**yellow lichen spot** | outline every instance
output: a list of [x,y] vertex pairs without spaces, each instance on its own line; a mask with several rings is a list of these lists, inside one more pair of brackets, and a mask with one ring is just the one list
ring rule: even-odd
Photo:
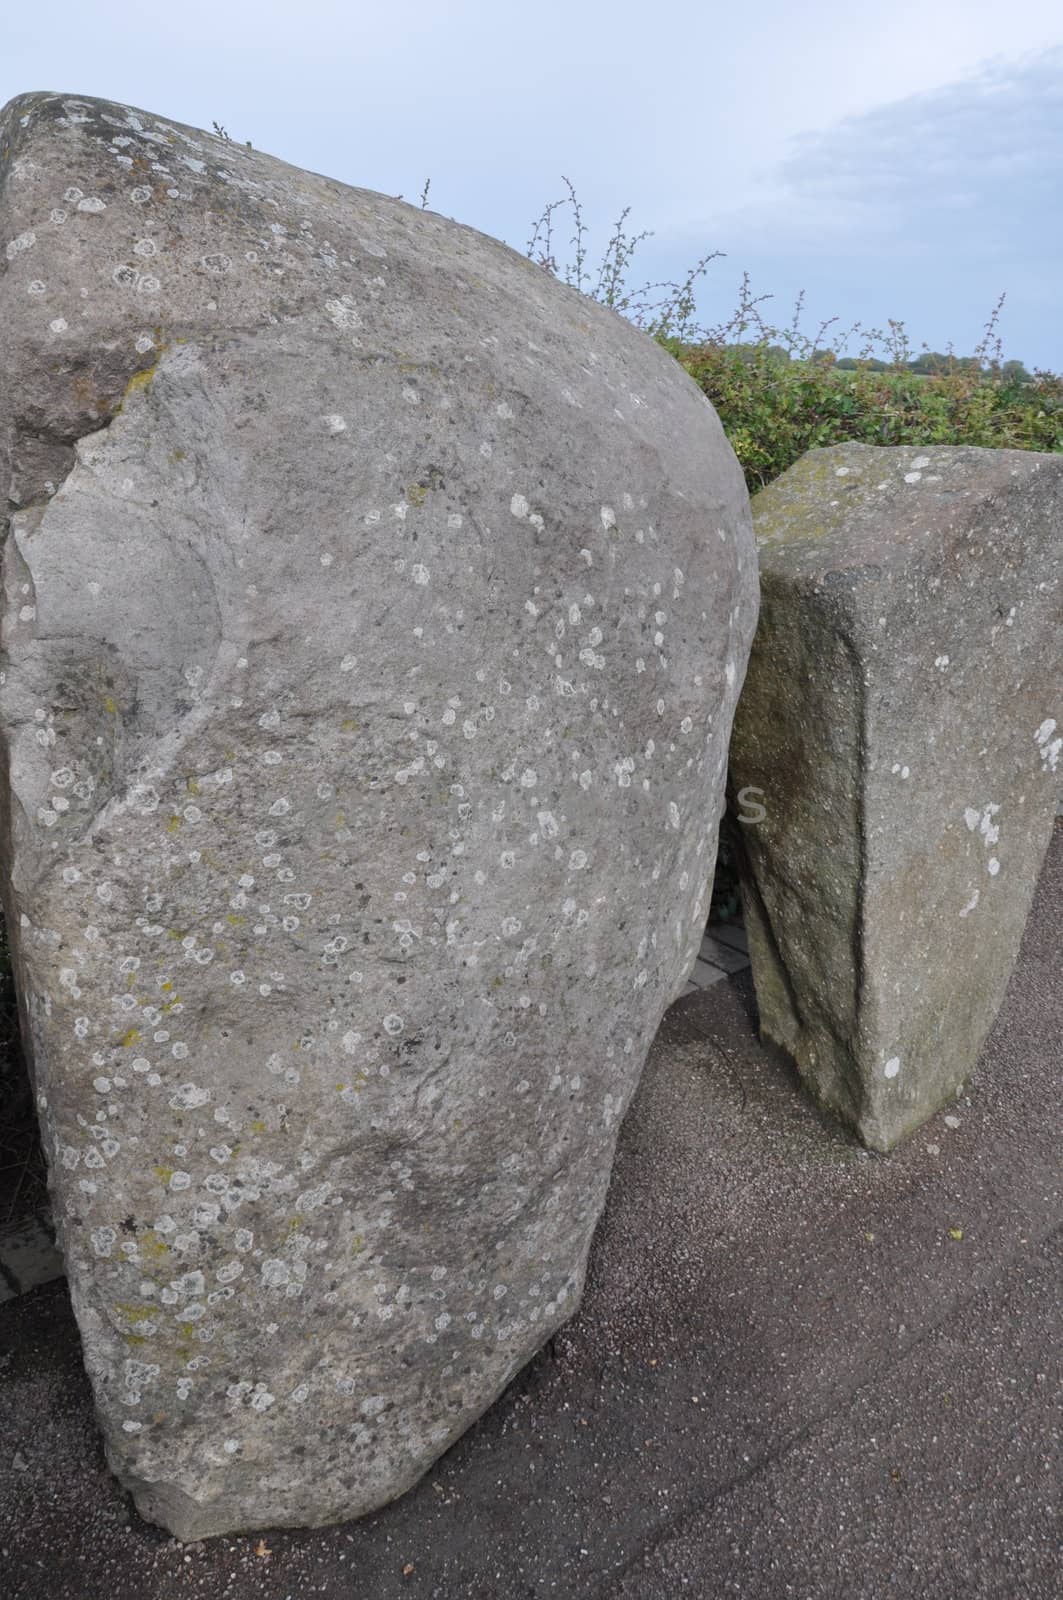
[[116,1309],[125,1320],[133,1323],[142,1322],[154,1316],[154,1308],[140,1303],[116,1303]]
[[158,358],[151,365],[134,373],[127,381],[123,402],[134,392],[147,390],[150,386],[158,366]]
[[170,818],[167,824],[167,832],[172,834],[178,830],[182,824],[182,819],[180,815],[175,813]]
[[173,1175],[175,1169],[164,1166],[157,1166],[153,1169],[159,1179],[164,1185],[168,1185]]
[[140,1041],[141,1037],[139,1030],[134,1027],[128,1030],[122,1037],[119,1042],[121,1047],[126,1048],[130,1047]]
[[250,1124],[251,1132],[257,1135],[264,1134],[267,1130],[267,1124],[260,1119],[257,1119]]
[[287,1224],[287,1232],[290,1235],[298,1231],[303,1226],[304,1218],[300,1213],[291,1217]]
[[341,730],[350,732],[357,731],[359,726],[358,721],[348,718],[341,721]]
[[405,497],[408,503],[414,507],[418,507],[422,506],[427,497],[427,489],[422,484],[412,484],[407,487],[405,493]]
[[200,794],[200,786],[197,780],[194,776],[189,776],[186,780],[186,789],[188,793],[195,796]]
[[[169,1247],[154,1230],[147,1230],[138,1240],[141,1256],[149,1260],[162,1261],[169,1253]],[[156,1172],[160,1174],[167,1169],[156,1168]]]
[[161,983],[160,987],[162,991],[167,993],[171,992],[173,988],[173,984],[171,980],[166,980]]
[[105,711],[110,715],[115,716],[118,714],[118,707],[112,696],[108,695],[103,698],[103,703]]

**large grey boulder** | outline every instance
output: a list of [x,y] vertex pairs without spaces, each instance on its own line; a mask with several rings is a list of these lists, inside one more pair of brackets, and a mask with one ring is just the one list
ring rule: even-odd
[[753,501],[762,583],[761,618],[735,728],[731,759],[733,787],[745,792],[746,910],[762,1033],[789,1054],[815,1096],[847,1121],[873,1150],[887,1150],[944,1102],[971,1073],[1008,983],[1053,823],[1063,747],[1063,457],[1031,453],[948,447],[891,449],[846,445],[811,452]]
[[316,1523],[370,1511],[415,1482],[576,1306],[617,1132],[660,1017],[694,960],[705,918],[731,719],[756,619],[756,572],[747,496],[715,415],[692,381],[650,340],[496,242],[435,216],[118,105],[29,95],[3,113],[0,468],[10,489],[1,706],[8,771],[5,896],[62,1240],[109,1460],[146,1514],[185,1538],[258,1525]]

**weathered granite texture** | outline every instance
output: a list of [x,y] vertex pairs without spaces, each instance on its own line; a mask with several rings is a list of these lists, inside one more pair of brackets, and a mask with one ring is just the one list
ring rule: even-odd
[[944,1102],[969,1075],[1004,994],[1052,827],[1060,774],[1063,626],[1063,457],[954,447],[884,449],[846,445],[811,452],[753,501],[762,583],[761,617],[731,747],[732,784],[767,813],[742,831],[748,859],[744,895],[762,1033],[790,1054],[815,1097],[846,1120],[872,1149],[887,1150]]
[[756,621],[756,570],[747,494],[715,415],[693,383],[652,341],[496,242],[435,216],[117,105],[36,94],[3,113],[0,230],[0,465],[10,497],[1,709],[7,762],[7,905],[65,1256],[109,1459],[146,1514],[185,1538],[257,1525],[316,1523],[369,1511],[402,1491],[460,1434],[576,1305],[619,1125],[659,1020],[694,959],[705,920],[731,719]]

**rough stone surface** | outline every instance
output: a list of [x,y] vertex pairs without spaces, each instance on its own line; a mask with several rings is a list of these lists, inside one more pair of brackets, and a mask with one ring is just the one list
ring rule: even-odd
[[576,1306],[619,1127],[659,1020],[696,956],[708,902],[728,733],[757,611],[752,531],[742,478],[711,409],[680,368],[643,336],[496,242],[432,215],[126,108],[54,96],[26,96],[3,113],[0,182],[0,469],[10,483],[2,698],[9,819],[6,900],[64,1253],[108,1458],[145,1513],[185,1538],[255,1525],[316,1523],[376,1508],[417,1480]]
[[1052,827],[1060,776],[1063,619],[1063,457],[954,447],[889,449],[846,445],[811,452],[754,500],[754,517],[762,574],[762,613],[732,742],[732,785],[766,813],[745,827],[747,923],[763,1036],[788,1052],[817,1099],[848,1121],[870,1148],[887,1150],[952,1095],[969,1074],[1004,994]]

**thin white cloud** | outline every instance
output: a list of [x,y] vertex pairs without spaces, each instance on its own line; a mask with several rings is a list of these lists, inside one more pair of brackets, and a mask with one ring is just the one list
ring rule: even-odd
[[919,340],[971,350],[999,293],[1008,294],[1004,330],[1009,352],[1037,364],[1063,368],[1063,319],[1060,315],[1063,241],[1063,47],[1054,47],[1013,60],[994,60],[970,78],[869,110],[792,141],[787,155],[756,189],[746,206],[670,234],[665,248],[674,261],[697,254],[707,238],[728,253],[726,267],[714,270],[706,296],[711,321],[730,308],[739,269],[750,268],[756,289],[773,292],[772,315],[782,322],[797,290],[807,290],[813,320],[836,313],[842,321],[882,326],[890,316],[906,320]]
[[713,233],[725,238],[732,253],[740,244],[776,250],[799,246],[804,254],[836,249],[841,241],[852,255],[875,254],[886,238],[905,253],[927,257],[962,244],[983,254],[1056,253],[1063,235],[1063,47],[1010,62],[993,62],[973,78],[847,118],[830,129],[793,140],[791,152],[747,207],[713,221]]

